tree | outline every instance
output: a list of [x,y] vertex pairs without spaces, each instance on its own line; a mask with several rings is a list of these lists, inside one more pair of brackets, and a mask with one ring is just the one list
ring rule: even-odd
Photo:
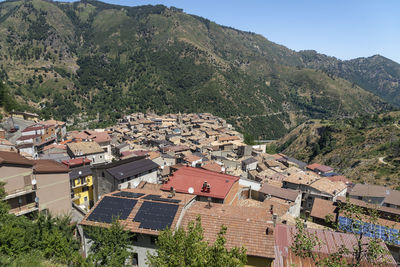
[[124,266],[126,261],[131,254],[128,249],[130,244],[130,235],[116,219],[110,227],[106,228],[100,227],[87,227],[86,229],[89,236],[92,241],[90,249],[90,255],[88,259],[89,262],[96,266]]
[[223,225],[214,244],[209,245],[204,239],[200,216],[195,221],[189,222],[187,232],[182,227],[174,231],[167,229],[161,232],[157,241],[157,249],[155,254],[148,253],[148,263],[152,266],[217,266],[243,266],[247,262],[246,251],[243,247],[229,250],[225,248],[226,240],[224,236],[226,233],[227,228]]
[[244,142],[248,145],[255,145],[254,137],[250,134],[248,133],[244,133]]
[[[0,266],[8,266],[15,262],[30,262],[30,255],[36,255],[35,261],[42,261],[49,259],[55,262],[75,266],[81,266],[84,261],[79,252],[79,242],[74,236],[75,225],[71,224],[69,217],[56,217],[40,215],[32,220],[24,216],[17,216],[8,213],[10,208],[5,201],[0,201]],[[0,199],[4,199],[5,195],[3,184],[0,184]]]
[[[325,257],[321,257],[314,251],[323,245],[318,239],[316,235],[306,230],[303,222],[299,218],[296,222],[296,231],[294,232],[293,243],[290,249],[298,256],[304,258],[310,258],[318,266],[361,266],[361,262],[372,262],[379,266],[386,266],[388,253],[386,248],[381,238],[383,236],[379,233],[379,229],[376,225],[380,226],[378,221],[379,215],[377,208],[371,205],[366,208],[352,204],[349,199],[344,203],[339,203],[339,208],[343,217],[347,218],[348,222],[347,224],[340,225],[336,222],[332,222],[329,217],[325,220],[338,231],[344,232],[355,236],[356,242],[350,250],[344,246],[339,247],[337,251]],[[392,229],[388,228],[385,233],[385,242],[393,243],[400,240],[399,234],[390,234]]]

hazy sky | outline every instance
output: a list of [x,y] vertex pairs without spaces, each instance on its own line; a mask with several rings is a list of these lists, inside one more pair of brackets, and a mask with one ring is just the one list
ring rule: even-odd
[[241,30],[250,31],[261,34],[270,40],[296,50],[312,49],[322,53],[344,59],[349,59],[359,57],[367,57],[376,54],[380,54],[400,63],[400,0],[385,1],[387,0],[289,0],[194,0],[102,0],[105,2],[131,6],[147,4],[161,4],[181,8],[187,13],[198,15],[209,19],[219,24],[233,27]]

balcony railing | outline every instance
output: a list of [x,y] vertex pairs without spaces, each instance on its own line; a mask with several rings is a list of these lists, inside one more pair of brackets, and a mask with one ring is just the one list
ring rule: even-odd
[[11,211],[8,212],[17,216],[20,216],[31,212],[39,210],[38,209],[37,203],[33,202],[20,207],[9,210]]
[[75,189],[81,187],[89,185],[87,184],[89,183],[85,182],[77,185],[72,186],[72,189]]
[[7,196],[3,199],[5,200],[13,198],[24,195],[31,193],[36,191],[36,186],[32,185],[28,185],[24,187],[25,188],[15,190],[13,191],[7,192]]

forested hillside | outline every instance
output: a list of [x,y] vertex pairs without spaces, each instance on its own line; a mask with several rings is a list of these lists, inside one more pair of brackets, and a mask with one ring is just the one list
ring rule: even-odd
[[391,112],[378,115],[363,116],[353,119],[320,121],[318,120],[309,121],[299,126],[277,142],[277,150],[294,157],[307,162],[316,162],[325,164],[331,166],[357,183],[366,182],[372,184],[382,184],[396,188],[400,188],[399,171],[400,173],[400,112]]
[[356,84],[324,71],[304,68],[304,59],[301,54],[271,42],[259,35],[222,26],[203,18],[187,14],[176,8],[167,8],[161,5],[133,7],[111,5],[91,0],[71,3],[51,2],[40,0],[25,1],[6,1],[0,3],[0,78],[4,79],[18,103],[26,103],[35,108],[45,117],[54,117],[62,120],[73,119],[74,123],[83,120],[95,120],[98,114],[100,119],[91,126],[103,126],[112,123],[124,113],[140,111],[171,112],[211,112],[226,119],[242,131],[250,133],[257,138],[275,138],[284,135],[289,129],[310,118],[350,117],[390,109],[388,104]]

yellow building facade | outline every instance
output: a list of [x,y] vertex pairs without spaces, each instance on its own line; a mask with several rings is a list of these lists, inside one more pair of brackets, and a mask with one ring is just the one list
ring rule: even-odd
[[72,199],[75,204],[81,207],[88,209],[92,208],[93,202],[93,177],[91,171],[90,166],[86,166],[78,168],[71,170],[70,176]]

